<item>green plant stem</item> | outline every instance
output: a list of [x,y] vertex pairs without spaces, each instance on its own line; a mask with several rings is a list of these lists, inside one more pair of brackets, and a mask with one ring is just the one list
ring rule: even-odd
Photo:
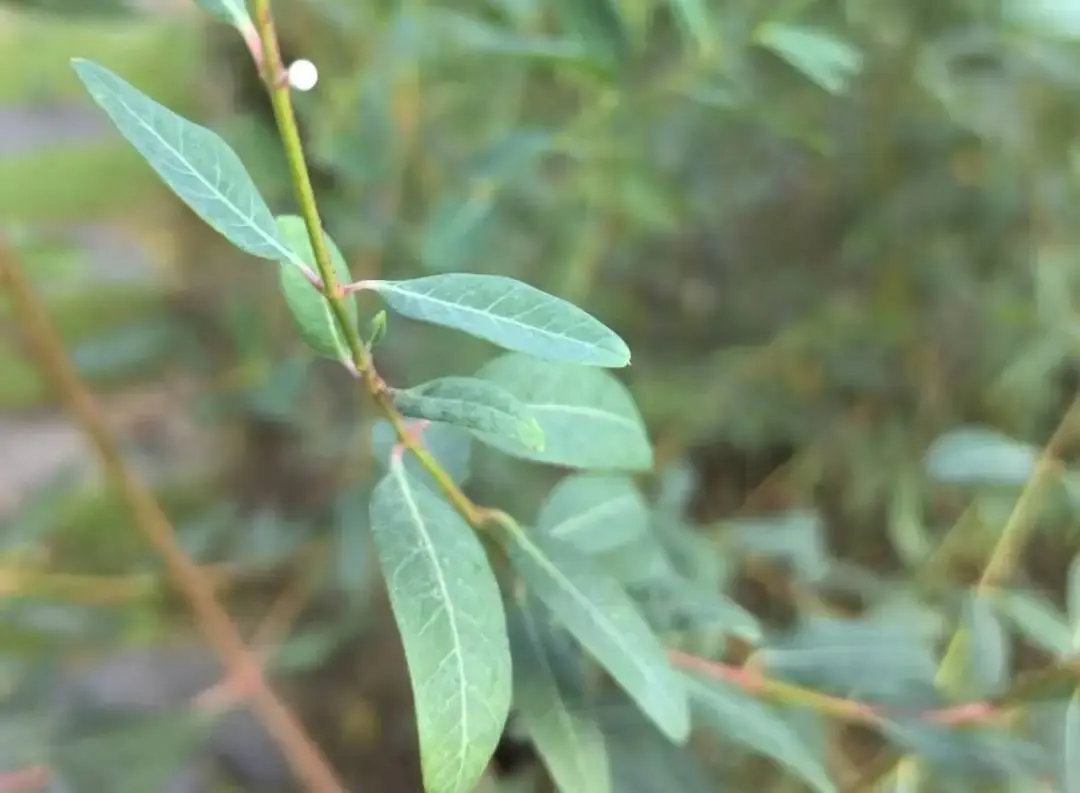
[[389,391],[375,369],[371,356],[360,337],[358,330],[349,323],[343,302],[345,295],[344,286],[336,282],[304,154],[285,70],[281,58],[269,0],[254,0],[255,23],[261,47],[260,69],[270,95],[276,123],[284,149],[296,198],[312,244],[323,297],[328,301],[342,337],[346,340],[351,358],[349,362],[380,410],[395,430],[399,444],[415,456],[454,508],[475,528],[480,529],[486,522],[486,511],[476,506],[460,490],[409,429],[404,419],[393,406]]
[[108,479],[121,494],[139,530],[160,555],[178,590],[187,598],[199,627],[219,657],[232,682],[249,692],[255,710],[301,782],[313,793],[345,793],[331,769],[292,713],[265,682],[258,661],[248,649],[243,638],[215,596],[212,586],[202,572],[185,554],[176,539],[175,532],[150,489],[129,470],[116,441],[92,397],[64,353],[63,344],[12,253],[0,239],[0,283],[6,284],[20,325],[34,351],[38,363],[96,451]]

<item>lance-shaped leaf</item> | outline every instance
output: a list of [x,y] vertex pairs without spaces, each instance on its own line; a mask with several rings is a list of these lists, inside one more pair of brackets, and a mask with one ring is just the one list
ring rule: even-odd
[[1064,734],[1063,780],[1065,793],[1080,793],[1080,692],[1074,692],[1065,711],[1064,724]]
[[528,534],[519,525],[509,527],[509,558],[527,587],[603,666],[649,718],[672,740],[681,743],[687,739],[690,727],[688,699],[683,681],[669,664],[664,649],[620,584],[570,546],[541,533]]
[[546,613],[533,601],[510,613],[508,624],[513,658],[514,707],[523,725],[555,782],[563,793],[608,793],[611,788],[609,764],[602,732],[585,707],[585,685],[581,670],[569,654],[577,651],[571,644],[552,632],[545,623]]
[[425,790],[429,793],[469,793],[480,778],[501,736],[510,706],[512,687],[510,655],[504,608],[497,583],[481,545],[471,528],[436,494],[410,477],[399,455],[393,455],[387,476],[374,488],[371,501],[371,531],[403,643],[413,689]]
[[570,543],[587,553],[600,553],[627,543],[648,531],[648,506],[630,477],[604,474],[578,474],[566,477],[555,486],[541,510],[536,526],[553,536]]
[[72,67],[91,97],[104,111],[118,130],[176,194],[201,218],[238,248],[260,258],[303,265],[282,237],[271,213],[236,153],[214,132],[185,119],[154,101],[107,69],[84,59],[72,59]]
[[476,375],[482,379],[498,384],[524,403],[543,431],[545,440],[544,449],[537,451],[503,437],[486,434],[482,437],[484,442],[507,454],[534,461],[580,469],[646,470],[652,467],[652,449],[639,412],[628,390],[608,372],[602,370],[538,360],[525,355],[507,354],[489,362]]
[[1023,443],[993,430],[981,427],[964,427],[950,431],[934,441],[926,453],[924,465],[929,477],[943,483],[954,485],[1022,485],[1029,479],[1037,465],[1038,450],[1029,444]]
[[244,0],[195,0],[196,4],[200,6],[204,11],[222,20],[231,24],[239,30],[250,30],[254,29],[252,21]]
[[630,351],[621,338],[595,318],[568,302],[515,279],[493,275],[453,273],[400,281],[369,281],[365,286],[378,293],[392,310],[405,317],[458,330],[488,341],[506,349],[545,359],[590,366],[623,367],[630,362]]
[[[305,343],[320,355],[338,360],[349,357],[349,347],[341,332],[329,302],[308,280],[301,270],[284,262],[280,268],[280,288],[298,332]],[[313,272],[317,272],[314,250],[304,221],[299,215],[278,216],[276,222],[283,238],[290,248]],[[340,284],[349,282],[351,278],[346,262],[338,247],[323,231],[324,238],[329,251],[336,281]],[[348,295],[343,298],[347,317],[351,328],[355,328],[359,319],[355,296]]]
[[817,793],[833,793],[836,789],[829,778],[822,761],[777,711],[726,684],[719,682],[708,684],[692,676],[684,676],[694,706],[694,712],[722,738],[739,743],[765,756],[771,757],[807,782]]
[[436,379],[407,390],[394,391],[393,398],[394,406],[404,416],[456,425],[477,432],[503,437],[537,450],[542,449],[544,444],[543,431],[523,403],[499,385],[481,379],[461,377],[446,377]]

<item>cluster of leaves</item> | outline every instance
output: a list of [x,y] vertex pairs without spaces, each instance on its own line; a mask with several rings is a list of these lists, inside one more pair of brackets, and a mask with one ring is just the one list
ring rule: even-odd
[[[888,9],[856,3],[565,2],[546,10],[528,0],[444,7],[346,2],[312,4],[336,32],[308,50],[328,53],[320,92],[297,107],[309,130],[311,159],[334,175],[340,189],[320,197],[337,281],[352,281],[338,247],[387,249],[386,276],[359,282],[342,303],[350,328],[366,327],[365,348],[394,352],[412,387],[386,387],[391,403],[456,487],[471,487],[530,520],[485,522],[485,546],[387,422],[371,427],[382,479],[348,484],[337,538],[342,579],[355,583],[369,533],[391,592],[413,676],[425,769],[431,790],[465,789],[483,767],[512,707],[562,791],[713,790],[717,785],[681,746],[691,723],[711,731],[730,757],[764,753],[814,790],[833,790],[824,718],[808,697],[769,704],[732,683],[672,670],[663,648],[723,659],[734,638],[754,646],[754,669],[806,691],[879,708],[886,741],[927,761],[934,789],[1030,789],[1051,775],[1062,790],[1078,784],[1070,738],[1079,720],[1069,684],[1026,712],[1020,729],[953,729],[923,717],[959,702],[1008,699],[1021,640],[1061,664],[1075,651],[1076,608],[1059,606],[1037,581],[985,593],[952,584],[954,556],[982,565],[1016,507],[1018,488],[1039,469],[1037,448],[988,429],[939,430],[977,413],[1022,438],[1039,436],[1057,408],[1056,372],[1073,357],[1072,112],[1065,97],[1075,84],[1077,24],[1066,3],[913,3]],[[283,300],[304,342],[325,359],[351,361],[353,351],[314,281],[317,267],[306,224],[296,215],[274,215],[219,137],[166,111],[112,74],[80,62],[80,76],[117,125],[191,208],[244,252],[278,263]],[[843,519],[811,508],[720,521],[698,532],[685,523],[694,478],[677,467],[648,495],[635,480],[654,466],[646,425],[757,449],[777,440],[803,445],[849,408],[851,390],[890,411],[887,423],[842,422],[841,441],[795,460],[800,497],[827,478],[822,468],[846,468]],[[823,256],[737,243],[739,220],[805,176],[803,160],[823,161],[857,216]],[[763,624],[728,598],[742,558],[783,563],[799,585],[794,624]],[[843,520],[850,535],[882,534],[900,563],[885,572],[832,558],[826,536]],[[397,317],[461,331],[511,352],[448,377],[446,360],[469,360],[461,334],[425,334]],[[309,368],[303,359],[282,359],[266,388],[272,414],[287,414]],[[1066,469],[1055,492],[1028,519],[1041,529],[1072,525],[1077,483]],[[523,281],[589,304],[633,343],[630,391],[606,369],[627,364],[626,344],[591,317]],[[821,615],[810,596],[825,590],[853,593],[870,605],[857,620]],[[943,682],[937,667],[955,622],[967,638],[963,670]],[[642,304],[624,284],[642,281],[701,298]],[[203,3],[231,23],[248,24],[243,2]],[[719,227],[702,252],[662,241]],[[556,484],[509,459],[574,469]],[[960,488],[967,506],[960,519],[934,501]],[[389,313],[360,319],[363,293],[375,292]],[[730,789],[760,789],[724,766],[716,775]],[[910,351],[941,361],[912,373]],[[796,178],[781,164],[794,149]]]

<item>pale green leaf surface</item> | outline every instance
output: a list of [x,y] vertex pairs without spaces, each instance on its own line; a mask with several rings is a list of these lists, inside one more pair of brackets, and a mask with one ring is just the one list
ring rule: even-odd
[[542,508],[537,521],[537,528],[588,553],[600,553],[630,541],[648,531],[648,507],[633,481],[627,476],[588,473],[568,476],[555,486]]
[[630,363],[630,351],[621,338],[596,319],[570,303],[512,278],[494,275],[451,273],[401,281],[370,281],[366,286],[380,295],[391,309],[405,317],[458,330],[488,341],[505,349],[528,354],[539,358],[589,366],[622,367]]
[[215,133],[183,118],[154,101],[108,70],[90,61],[73,59],[72,66],[90,96],[104,111],[119,131],[176,194],[204,221],[244,252],[269,260],[302,264],[282,237],[271,213],[236,153]]
[[973,593],[965,602],[964,623],[967,630],[968,667],[970,672],[970,683],[976,688],[972,693],[978,696],[990,696],[999,694],[1008,681],[1011,661],[1009,638],[988,598]]
[[1063,777],[1065,793],[1080,793],[1080,692],[1076,692],[1071,698],[1065,713],[1064,742],[1064,770]]
[[596,559],[601,566],[623,584],[629,587],[642,586],[678,576],[664,548],[652,533],[645,533],[634,538],[628,542],[597,554]]
[[565,656],[576,650],[567,642],[559,642],[546,626],[543,613],[535,605],[514,610],[508,620],[514,668],[514,707],[542,760],[562,793],[608,793],[611,789],[609,764],[603,734],[584,706],[586,700],[585,682],[581,673]]
[[758,30],[756,37],[759,43],[770,49],[819,86],[830,93],[838,93],[844,89],[851,77],[862,68],[862,56],[853,46],[824,30],[778,23],[768,23]]
[[437,495],[410,477],[400,458],[392,456],[388,473],[375,488],[371,499],[371,529],[395,617],[401,634],[413,689],[425,790],[429,793],[468,793],[480,778],[504,730],[512,694],[512,673],[504,609],[500,591],[483,549],[472,529]]
[[1068,619],[1075,631],[1080,625],[1080,555],[1076,555],[1071,562],[1068,571],[1066,590],[1066,599]]
[[[339,328],[329,303],[319,291],[308,280],[300,269],[283,262],[279,268],[280,288],[297,330],[304,342],[321,356],[340,360],[350,358],[350,349]],[[313,248],[304,220],[297,215],[277,216],[276,222],[282,237],[291,250],[314,272],[318,272]],[[338,247],[324,230],[325,241],[329,251],[336,281],[340,284],[348,283],[351,279],[348,267]],[[356,329],[358,321],[358,312],[355,295],[348,295],[343,298],[350,327]]]
[[998,609],[1015,627],[1022,634],[1037,647],[1056,656],[1066,655],[1072,649],[1072,632],[1055,605],[1036,593],[1020,591],[998,591],[992,596]]
[[1036,449],[993,430],[979,427],[968,427],[954,430],[938,438],[928,449],[924,459],[924,466],[930,478],[946,484],[959,485],[1023,485],[1035,470],[1038,456]]
[[447,377],[436,379],[406,390],[393,392],[393,402],[398,411],[406,417],[456,425],[476,432],[505,437],[533,449],[542,450],[544,443],[543,431],[524,404],[500,386],[485,380],[463,377]]
[[804,780],[818,793],[835,793],[836,789],[829,777],[821,758],[814,754],[795,730],[791,728],[775,710],[729,685],[721,682],[706,683],[693,676],[685,675],[686,684],[694,706],[694,712],[722,738],[739,743],[763,755],[774,759]]
[[671,739],[680,743],[687,739],[690,727],[687,695],[682,681],[669,664],[664,649],[620,584],[569,546],[538,532],[531,536],[520,526],[511,532],[510,559],[527,587],[603,666],[649,718]]
[[254,29],[250,15],[246,6],[245,0],[194,0],[205,12],[231,24],[239,30]]
[[686,35],[692,38],[696,43],[701,53],[707,57],[713,52],[716,45],[716,36],[708,4],[705,0],[668,0],[674,15],[681,25]]
[[524,403],[541,427],[545,438],[544,450],[536,451],[497,436],[485,435],[483,441],[504,453],[538,462],[581,469],[599,469],[633,471],[650,469],[652,465],[652,448],[640,414],[628,390],[609,373],[601,370],[537,360],[524,355],[507,354],[489,362],[477,373],[478,377],[498,384]]
[[563,30],[578,37],[585,46],[590,58],[604,69],[615,70],[622,64],[628,55],[630,46],[629,33],[620,13],[620,5],[614,0],[557,0],[552,7]]

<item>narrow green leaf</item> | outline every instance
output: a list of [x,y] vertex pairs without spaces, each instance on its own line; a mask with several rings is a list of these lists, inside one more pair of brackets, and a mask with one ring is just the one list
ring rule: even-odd
[[523,355],[509,354],[500,357],[483,366],[476,376],[502,386],[524,404],[543,430],[545,441],[544,450],[536,451],[497,436],[485,435],[483,441],[505,453],[533,461],[581,469],[599,469],[633,471],[650,469],[652,465],[652,449],[639,412],[628,390],[609,373],[601,370],[542,361]]
[[612,0],[557,0],[553,6],[563,30],[580,38],[592,60],[607,71],[614,71],[625,61],[630,48],[629,36],[619,12],[618,4]]
[[304,266],[282,237],[271,213],[235,152],[216,134],[179,116],[151,99],[105,68],[84,59],[72,59],[72,67],[91,97],[104,111],[119,131],[176,194],[202,219],[239,249],[261,258]]
[[410,389],[393,392],[393,402],[399,412],[407,417],[456,425],[479,433],[506,437],[531,449],[541,450],[544,445],[543,431],[524,404],[504,389],[493,383],[475,378],[459,377],[447,377],[433,380]]
[[924,462],[927,473],[933,479],[945,484],[960,485],[1022,485],[1029,479],[1037,464],[1038,450],[993,430],[979,427],[967,427],[953,430],[938,438],[927,451]]
[[231,24],[239,30],[253,30],[254,26],[244,0],[195,0],[196,4],[200,6],[204,11],[222,20]]
[[537,523],[537,528],[588,553],[600,553],[626,543],[648,531],[648,507],[633,481],[629,477],[603,474],[578,474],[566,477],[555,486],[541,510]]
[[660,791],[675,793],[717,793],[717,779],[706,772],[699,760],[699,755],[689,747],[675,745],[647,719],[640,712],[622,691],[617,689],[607,692],[596,704],[593,709],[605,735],[614,787],[620,793],[656,793]]
[[1065,713],[1064,740],[1064,774],[1063,774],[1065,793],[1080,793],[1080,691],[1076,691],[1071,698]]
[[369,281],[366,286],[380,295],[391,309],[405,317],[462,331],[507,349],[545,359],[590,366],[623,367],[630,363],[630,351],[621,338],[596,319],[570,303],[517,280],[503,276],[475,274],[453,273],[400,281]]
[[[340,360],[350,358],[350,349],[339,328],[329,303],[298,268],[283,262],[279,269],[280,287],[297,330],[304,342],[321,356]],[[298,215],[277,216],[276,222],[282,238],[299,259],[313,272],[318,272],[313,248],[304,220]],[[337,246],[324,230],[324,238],[329,250],[336,280],[340,284],[349,283],[351,276],[343,256]],[[346,311],[351,327],[356,328],[358,321],[358,312],[355,295],[349,295],[344,298]]]
[[388,473],[374,489],[371,501],[371,530],[405,651],[415,702],[425,790],[429,793],[469,793],[481,776],[504,730],[512,693],[512,673],[504,609],[499,588],[484,551],[472,529],[437,495],[410,477],[399,456],[392,456]]
[[686,35],[694,39],[701,54],[707,57],[712,54],[716,46],[716,35],[707,2],[703,0],[668,0],[674,15],[682,27]]
[[603,733],[584,707],[586,694],[583,676],[567,656],[569,651],[576,651],[546,629],[542,613],[534,603],[511,612],[508,623],[513,660],[514,692],[514,707],[552,778],[563,793],[608,793],[611,789],[609,765]]
[[1066,602],[1068,619],[1074,630],[1080,629],[1080,554],[1074,557],[1069,566],[1066,587]]
[[1012,623],[1015,628],[1037,647],[1055,656],[1062,656],[1068,654],[1072,648],[1072,632],[1055,605],[1042,596],[1033,592],[1017,591],[999,591],[992,596],[999,611]]
[[693,676],[684,675],[691,699],[696,706],[693,711],[723,739],[739,743],[763,755],[774,759],[805,781],[818,793],[834,793],[836,789],[829,777],[821,758],[815,756],[796,731],[789,726],[775,710],[743,693],[736,688],[721,682],[706,683]]
[[851,77],[862,68],[862,55],[851,45],[826,31],[777,23],[768,23],[758,30],[756,36],[758,43],[770,49],[823,89],[834,94],[841,92],[846,86]]
[[620,584],[566,544],[540,533],[530,536],[518,525],[511,530],[509,554],[512,563],[529,589],[600,663],[634,700],[644,713],[672,740],[681,743],[687,739],[690,727],[687,695],[681,680],[668,663],[664,649]]
[[995,612],[992,603],[988,598],[973,593],[966,601],[963,622],[967,632],[968,665],[974,689],[973,694],[977,696],[992,696],[1000,693],[1008,682],[1011,662],[1009,638]]

